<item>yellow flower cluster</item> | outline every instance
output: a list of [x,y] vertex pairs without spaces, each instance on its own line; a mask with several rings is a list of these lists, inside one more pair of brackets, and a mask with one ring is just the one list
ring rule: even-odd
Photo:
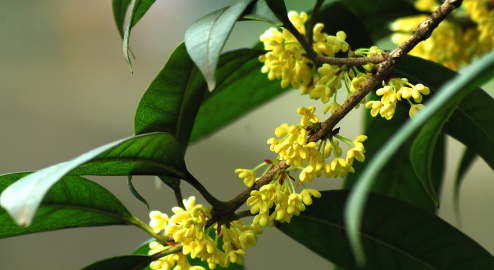
[[[383,88],[378,89],[375,93],[379,96],[382,96],[381,101],[370,101],[366,103],[366,108],[371,109],[371,115],[374,117],[379,114],[388,120],[392,118],[395,112],[397,101],[400,101],[405,98],[411,106],[409,114],[412,119],[418,111],[424,107],[420,102],[422,101],[422,95],[427,95],[430,93],[430,89],[422,84],[413,85],[405,78],[391,78],[387,84],[383,80]],[[412,104],[411,97],[418,104]]]
[[[265,172],[277,164],[278,160],[285,160],[287,164],[291,166],[288,171],[278,173],[268,185],[262,186],[258,191],[253,189],[247,202],[251,209],[251,214],[256,214],[253,224],[272,227],[275,221],[289,222],[294,215],[298,215],[305,210],[306,206],[312,204],[312,197],[320,198],[321,194],[317,190],[309,189],[305,186],[305,182],[309,183],[323,174],[329,178],[343,177],[348,173],[356,172],[352,166],[355,159],[361,162],[365,161],[363,142],[368,138],[364,135],[360,135],[356,139],[351,140],[334,133],[331,138],[323,140],[319,143],[307,141],[311,128],[318,125],[319,118],[314,114],[316,108],[312,106],[308,108],[300,107],[296,110],[302,117],[300,124],[293,125],[283,124],[275,130],[275,137],[269,139],[270,149],[278,154],[278,158],[274,160],[269,160],[252,170],[244,169],[239,169],[235,171],[249,188],[257,181],[255,171],[263,165],[270,164]],[[349,149],[344,159],[342,155],[342,149],[339,145],[340,141],[346,144]],[[302,185],[303,190],[298,194],[293,183],[296,182],[296,186]],[[325,162],[331,155],[335,156],[331,162]],[[291,174],[300,170],[298,178]]]
[[[325,113],[331,109],[332,113],[340,106],[336,100],[336,91],[342,87],[342,80],[344,80],[347,90],[347,96],[351,95],[357,89],[350,87],[354,79],[362,83],[362,79],[369,76],[355,68],[351,68],[325,64],[321,67],[317,67],[307,58],[303,56],[305,52],[299,41],[287,30],[283,28],[281,32],[274,28],[270,28],[262,35],[260,39],[264,44],[265,49],[269,52],[259,58],[264,65],[261,71],[267,73],[270,80],[281,79],[281,86],[284,88],[291,84],[293,88],[298,89],[301,87],[300,93],[304,95],[308,94],[311,99],[319,99],[325,104],[329,102],[330,98],[333,98],[333,102],[327,105],[323,112]],[[335,37],[322,32],[324,24],[319,23],[314,26],[312,46],[315,52],[324,56],[334,57],[339,52],[348,53],[348,56],[353,57],[368,56],[366,55],[358,55],[351,51],[349,44],[345,41],[346,37],[345,32],[341,31],[337,32]],[[289,19],[298,31],[304,36],[306,31],[304,23],[307,21],[307,14],[303,13],[298,13],[291,11],[289,14]]]
[[[195,205],[195,197],[190,197],[189,199],[183,200],[185,208],[177,207],[172,208],[174,215],[170,218],[165,214],[158,211],[153,211],[149,214],[151,219],[150,224],[154,231],[158,233],[164,231],[166,235],[172,236],[175,244],[182,243],[183,249],[181,253],[170,254],[159,259],[150,264],[151,269],[169,270],[175,266],[175,269],[181,269],[200,270],[205,268],[198,266],[190,266],[186,255],[190,255],[191,258],[199,258],[203,261],[207,261],[210,268],[213,269],[218,265],[222,267],[227,267],[232,263],[243,264],[243,258],[246,254],[245,249],[256,244],[257,240],[257,234],[262,233],[262,228],[256,225],[245,225],[240,220],[221,225],[215,229],[212,225],[209,229],[204,229],[207,222],[211,217],[211,207],[204,207],[201,205]],[[151,242],[149,255],[155,254],[169,248],[157,242]],[[218,248],[218,241],[221,238],[224,244]]]
[[[474,57],[484,54],[492,49],[494,45],[494,10],[490,1],[480,0],[464,0],[461,9],[454,12],[434,30],[430,38],[425,41],[418,44],[409,54],[430,60],[441,64],[453,70],[457,70],[461,65],[470,63]],[[399,44],[406,40],[413,32],[419,24],[427,18],[427,15],[418,15],[410,17],[400,18],[392,24],[391,29],[395,32],[392,36],[393,42]],[[420,0],[415,2],[415,6],[419,11],[432,12],[438,7],[437,1],[431,0]]]

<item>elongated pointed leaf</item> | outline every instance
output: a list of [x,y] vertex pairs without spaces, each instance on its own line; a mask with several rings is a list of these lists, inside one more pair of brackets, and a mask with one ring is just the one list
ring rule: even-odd
[[151,133],[138,136],[129,137],[94,149],[71,160],[45,168],[23,178],[7,188],[0,197],[1,206],[6,209],[19,224],[26,226],[32,222],[37,209],[45,195],[52,186],[66,175],[70,173],[74,175],[90,174],[107,175],[130,175],[134,174],[167,175],[177,177],[185,177],[187,171],[180,146],[171,134],[165,133]]
[[128,175],[127,178],[127,183],[130,190],[133,195],[140,201],[146,205],[148,210],[149,210],[149,205],[147,201],[141,196],[135,188],[132,183],[132,175]]
[[[432,214],[410,205],[384,196],[370,194],[366,203],[367,209],[362,220],[362,226],[356,231],[362,241],[368,260],[362,269],[383,270],[408,269],[413,270],[428,269],[494,269],[494,257],[473,240],[443,220]],[[343,217],[348,196],[348,191],[323,191],[321,198],[314,200],[313,204],[297,217],[293,217],[290,223],[280,223],[276,225],[279,229],[321,256],[338,265],[347,269],[357,269],[346,234],[346,223]]]
[[[386,164],[376,177],[374,184],[372,186],[371,191],[377,193],[401,200],[421,208],[431,213],[435,213],[437,209],[432,201],[429,197],[421,182],[414,172],[410,159],[410,149],[414,138],[407,140]],[[408,111],[409,108],[398,103],[394,117],[390,121],[380,117],[372,117],[367,109],[363,112],[366,120],[364,132],[368,137],[364,144],[366,149],[366,162],[361,163],[359,162],[353,164],[356,172],[353,174],[348,174],[345,180],[344,188],[349,189],[353,187],[358,180],[361,174],[369,163],[368,161],[374,159],[375,154],[381,149],[409,118]],[[433,183],[435,190],[441,190],[444,167],[444,138],[442,138],[442,142],[438,143],[434,149],[434,165],[431,170]],[[377,100],[378,98],[374,92],[366,96],[371,100]]]
[[345,210],[345,223],[349,227],[348,235],[357,260],[360,264],[364,263],[364,255],[361,244],[361,240],[358,233],[361,223],[364,206],[368,195],[367,193],[374,181],[375,177],[382,168],[404,141],[434,115],[441,113],[448,109],[476,89],[481,84],[488,80],[494,73],[494,53],[491,53],[467,69],[464,75],[457,76],[442,87],[430,101],[426,105],[425,109],[420,112],[412,121],[408,121],[402,129],[381,149],[376,156],[372,159],[353,190]]
[[459,201],[460,187],[465,175],[472,164],[478,156],[476,152],[470,148],[465,147],[465,149],[458,167],[454,185],[453,204],[455,214],[458,228],[461,226],[461,219],[459,205]]
[[437,195],[436,188],[434,185],[434,180],[432,176],[434,154],[436,147],[436,143],[440,136],[443,127],[456,108],[453,106],[450,110],[442,114],[437,115],[431,118],[424,126],[416,137],[412,145],[410,153],[412,157],[410,157],[415,173],[419,178],[430,197],[433,200],[436,207],[439,207],[439,196]]
[[[132,73],[132,66],[129,54],[129,44],[130,34],[132,29],[139,21],[145,14],[156,0],[135,0],[133,5],[128,24],[125,31],[123,41],[123,49],[124,57],[128,64],[130,69]],[[119,18],[120,20],[121,15],[120,13]],[[123,18],[122,23],[123,25]]]
[[282,0],[256,0],[250,7],[246,9],[241,19],[244,20],[253,20],[265,22],[271,24],[275,26],[281,26],[289,20],[287,14],[286,6]]
[[185,43],[188,53],[203,75],[208,85],[209,90],[212,91],[216,86],[216,70],[220,54],[236,22],[241,16],[253,0],[238,0],[230,6],[215,11],[201,18],[195,22],[186,30],[185,37]]
[[124,23],[127,10],[130,5],[131,1],[132,0],[112,0],[112,7],[114,19],[116,25],[120,35],[123,40],[124,37]]
[[[261,69],[263,64],[256,59],[253,59],[236,71],[223,83],[216,88],[214,92],[206,94],[200,108],[196,118],[190,141],[194,142],[204,137],[209,135],[258,107],[281,95],[290,90],[290,88],[281,89],[279,80],[270,81],[265,74],[261,73]],[[325,24],[324,31],[333,34],[342,29],[347,32],[347,41],[354,46],[372,46],[372,41],[367,34],[362,32],[363,26],[359,19],[355,17],[343,6],[339,3],[334,3],[324,7],[318,15],[317,20]],[[254,48],[259,49],[263,47],[259,42]]]
[[[0,238],[4,238],[26,234],[70,228],[94,226],[119,225],[128,225],[133,223],[135,219],[132,215],[118,199],[110,192],[96,183],[78,176],[66,176],[51,188],[43,199],[30,227],[19,227],[9,215],[5,209],[0,209]],[[9,186],[24,177],[31,174],[30,172],[6,174],[0,176],[0,193]]]
[[443,131],[473,150],[493,169],[494,169],[494,145],[494,99],[484,91],[478,90],[470,94],[463,100],[446,125]]
[[[150,85],[142,97],[137,108],[135,116],[134,128],[136,134],[141,134],[158,131],[168,132],[174,135],[182,146],[183,153],[185,152],[196,115],[207,87],[202,77],[188,55],[183,42],[174,51],[159,73]],[[262,52],[244,49],[229,52],[224,54],[220,59],[218,70],[218,83],[220,84],[230,75],[247,61],[257,56]]]

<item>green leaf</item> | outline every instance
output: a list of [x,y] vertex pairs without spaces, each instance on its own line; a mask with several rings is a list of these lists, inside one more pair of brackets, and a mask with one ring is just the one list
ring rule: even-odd
[[456,107],[452,107],[449,111],[434,116],[423,126],[413,142],[410,152],[410,158],[415,173],[419,178],[430,197],[434,202],[435,206],[439,208],[439,199],[434,184],[434,179],[432,178],[433,162],[434,153],[436,148],[436,143],[440,136],[443,127],[454,111]]
[[[256,59],[252,59],[239,69],[232,74],[225,82],[217,87],[213,93],[206,93],[196,118],[190,141],[194,142],[204,137],[209,135],[251,111],[290,90],[290,88],[282,89],[279,80],[270,81],[265,74],[261,73],[261,69],[263,64]],[[348,35],[348,40],[352,46],[368,46],[372,45],[372,41],[368,35],[362,32],[363,26],[358,18],[354,17],[346,8],[339,3],[334,3],[324,7],[318,15],[317,19],[326,25],[324,31],[333,34],[340,30],[345,30]],[[254,48],[263,48],[262,44],[258,43]]]
[[[26,234],[70,228],[95,226],[118,225],[128,225],[133,223],[135,219],[132,215],[118,199],[110,192],[96,183],[78,176],[65,176],[57,183],[51,187],[42,201],[30,227],[20,227],[11,218],[5,209],[0,209],[0,238],[4,238]],[[24,177],[31,174],[30,172],[6,174],[0,176],[0,192],[4,191],[7,187]]]
[[[143,95],[138,105],[135,116],[134,128],[136,134],[140,134],[158,131],[168,132],[174,135],[178,140],[182,147],[184,153],[187,146],[196,115],[207,87],[202,77],[188,55],[183,43],[177,47],[151,84]],[[262,52],[253,50],[244,49],[228,52],[221,56],[217,73],[219,86],[235,70],[241,66],[247,61],[259,55]]]
[[[476,242],[443,220],[432,214],[410,205],[384,196],[369,194],[369,198],[366,203],[367,210],[362,218],[362,226],[356,231],[361,240],[368,259],[363,269],[390,270],[401,269],[494,269],[494,257]],[[345,238],[346,222],[343,217],[349,195],[347,191],[323,191],[321,198],[314,200],[313,204],[297,217],[293,217],[290,223],[276,223],[279,229],[317,254],[342,267],[349,269],[357,269],[349,244],[349,239]]]
[[[132,29],[139,21],[145,14],[156,0],[135,0],[133,5],[128,24],[125,31],[123,39],[123,49],[124,57],[128,64],[130,69],[132,73],[132,66],[131,61],[129,55],[129,44],[130,34]],[[115,9],[115,0],[114,2],[114,11]],[[123,18],[122,23],[123,25]],[[116,16],[115,19],[116,21]],[[118,22],[117,25],[118,27]]]
[[[451,136],[473,150],[494,170],[494,152],[491,150],[494,149],[494,99],[489,95],[480,89],[471,93],[462,101],[444,129],[445,133]],[[494,72],[486,72],[487,73],[494,73]]]
[[112,0],[112,7],[114,19],[116,25],[120,35],[123,40],[124,37],[124,23],[127,10],[130,5],[131,1],[132,0]]
[[48,167],[29,175],[10,186],[3,192],[0,198],[1,206],[5,208],[18,223],[25,226],[30,224],[39,205],[45,195],[52,186],[66,175],[70,173],[74,175],[90,174],[105,175],[132,175],[136,174],[163,175],[185,178],[187,172],[180,146],[172,135],[165,133],[151,133],[138,136],[133,136],[104,145],[79,156],[71,160]]
[[132,183],[132,175],[128,175],[127,178],[127,183],[130,190],[133,195],[140,201],[146,205],[148,210],[150,208],[148,203],[138,192],[135,188]]
[[85,267],[80,270],[132,270],[151,269],[146,267],[153,261],[153,257],[144,255],[125,255],[123,256],[113,257],[99,261]]
[[474,161],[478,156],[476,152],[470,148],[465,147],[465,149],[460,162],[455,179],[454,188],[453,201],[453,205],[458,227],[461,227],[461,222],[459,204],[459,196],[461,183],[467,171],[471,166]]
[[[406,139],[415,132],[428,120],[435,115],[443,112],[455,104],[477,88],[477,86],[488,80],[494,73],[494,53],[491,53],[479,61],[468,68],[463,75],[458,75],[442,87],[426,105],[426,106],[413,120],[406,123],[391,140],[389,140],[370,162],[367,168],[361,175],[361,177],[352,192],[345,210],[345,222],[349,229],[348,233],[352,248],[355,253],[356,260],[360,264],[364,263],[365,259],[361,245],[361,241],[358,232],[361,222],[364,207],[367,197],[367,193],[374,181],[375,177],[383,167],[391,156],[395,153]],[[422,66],[422,72],[427,69]],[[426,70],[430,73],[432,71]]]
[[[370,191],[388,196],[414,205],[434,214],[437,209],[427,193],[419,179],[414,172],[410,159],[410,148],[414,139],[408,139],[392,157],[378,174]],[[364,132],[368,137],[364,144],[366,149],[366,162],[361,163],[356,161],[353,166],[357,172],[346,176],[344,188],[349,189],[353,187],[358,180],[361,174],[366,168],[369,160],[374,159],[375,154],[382,148],[401,127],[409,117],[407,108],[399,103],[394,116],[390,121],[380,117],[372,117],[368,110],[363,111],[366,121]],[[444,166],[444,136],[441,136],[443,143],[438,143],[434,149],[434,164],[432,171],[435,189],[439,190],[442,184],[442,178]],[[379,98],[373,92],[366,97],[371,100],[375,100]]]
[[391,33],[390,29],[386,26],[393,20],[398,18],[420,14],[421,12],[415,9],[412,1],[380,0],[368,0],[364,1],[356,0],[348,0],[344,1],[341,1],[343,5],[349,9],[353,15],[361,20],[365,27],[362,29],[366,29],[368,33],[372,36],[375,41]]
[[210,91],[214,90],[216,86],[216,70],[220,54],[235,24],[242,14],[253,0],[238,0],[230,6],[215,11],[201,18],[195,22],[186,30],[185,37],[185,44],[188,52],[191,58],[203,75],[208,85]]
[[271,24],[275,26],[282,26],[284,22],[289,21],[287,14],[286,6],[282,0],[257,0],[250,6],[246,10],[242,16],[241,20],[253,20],[265,22]]

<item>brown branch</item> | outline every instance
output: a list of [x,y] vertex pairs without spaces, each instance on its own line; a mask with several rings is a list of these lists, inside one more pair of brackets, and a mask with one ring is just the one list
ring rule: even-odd
[[310,16],[307,26],[306,31],[306,40],[310,47],[312,47],[313,41],[313,28],[315,24],[316,18],[320,8],[325,0],[317,0],[315,5]]
[[[319,140],[329,134],[337,123],[346,115],[378,84],[389,75],[394,67],[420,42],[431,36],[432,32],[445,17],[461,5],[462,0],[447,0],[427,19],[419,25],[414,33],[396,49],[386,54],[385,61],[378,65],[377,72],[367,79],[360,89],[347,99],[345,103],[333,114],[325,121],[321,124],[321,128],[309,138],[308,142],[314,142]],[[234,212],[247,201],[252,190],[258,190],[264,185],[268,184],[279,171],[284,171],[289,167],[284,159],[273,167],[255,183],[252,187],[245,190],[233,199],[227,202],[226,206],[220,211],[216,211],[211,219],[207,223],[208,227],[216,222],[230,219],[235,217]]]
[[318,68],[324,64],[337,65],[341,66],[346,65],[350,67],[351,66],[360,66],[365,65],[369,63],[377,64],[381,63],[385,60],[385,56],[382,55],[369,57],[359,57],[343,58],[327,57],[320,55],[316,55],[315,57],[311,59]]

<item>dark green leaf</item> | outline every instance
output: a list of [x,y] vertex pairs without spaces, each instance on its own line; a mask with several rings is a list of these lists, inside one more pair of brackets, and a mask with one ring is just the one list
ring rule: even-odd
[[[353,250],[354,250],[357,262],[361,263],[365,260],[358,232],[361,222],[364,206],[366,203],[367,194],[374,181],[375,177],[383,167],[389,159],[399,148],[408,137],[415,132],[428,120],[435,115],[442,113],[461,100],[475,89],[494,75],[494,53],[491,53],[476,63],[472,65],[465,71],[464,75],[458,75],[442,87],[426,105],[426,106],[412,121],[408,121],[382,148],[370,162],[366,169],[361,175],[361,177],[353,189],[347,205],[345,209],[345,222],[349,229],[349,236]],[[416,73],[426,72],[432,73],[432,71],[422,66]]]
[[[375,182],[372,187],[371,191],[395,198],[414,205],[434,214],[437,209],[434,204],[429,198],[427,193],[419,179],[414,172],[410,159],[410,149],[413,139],[408,139],[386,164],[376,177]],[[348,174],[345,180],[344,188],[349,189],[353,187],[368,164],[368,161],[373,159],[375,155],[400,128],[406,121],[409,117],[407,107],[399,104],[394,116],[390,121],[380,117],[373,118],[366,109],[364,113],[367,120],[365,127],[364,132],[368,137],[364,144],[366,149],[366,162],[361,163],[359,162],[354,163],[356,174]],[[444,166],[444,143],[438,143],[435,148],[434,157],[434,165],[432,169],[435,190],[439,190],[442,184],[442,177]],[[379,99],[373,92],[366,97],[374,100]]]
[[[182,147],[183,152],[185,152],[197,112],[207,88],[205,83],[201,75],[190,59],[182,42],[174,51],[164,66],[145,92],[140,101],[136,111],[134,126],[136,134],[140,134],[158,131],[168,132],[174,135],[178,140]],[[262,52],[244,49],[225,53],[220,59],[218,71],[218,84],[221,84],[233,71],[237,69],[247,61],[259,55]]]
[[123,40],[124,37],[124,23],[127,10],[130,5],[131,1],[132,0],[112,0],[112,7],[114,19],[116,25],[120,35]]
[[[0,238],[3,238],[32,233],[56,230],[67,228],[113,225],[127,225],[135,222],[135,218],[115,196],[107,190],[99,185],[91,181],[78,176],[65,176],[50,189],[42,201],[30,227],[21,227],[16,224],[7,213],[5,209],[0,209]],[[6,174],[0,176],[0,193],[10,185],[31,173],[30,172]]]
[[456,108],[452,107],[449,111],[434,116],[423,126],[413,142],[410,152],[410,158],[415,173],[418,177],[432,200],[433,200],[436,207],[439,207],[439,197],[434,186],[434,179],[432,178],[433,162],[434,153],[436,148],[436,143],[440,136],[443,127]]
[[[124,34],[123,47],[124,57],[128,64],[132,72],[132,66],[131,61],[129,55],[129,44],[130,34],[132,29],[139,21],[149,9],[156,0],[135,0],[132,9],[130,16],[129,21]],[[123,25],[123,20],[122,23]]]
[[[370,194],[366,204],[367,209],[362,220],[362,225],[357,232],[362,239],[364,248],[368,259],[362,269],[391,270],[400,269],[409,270],[430,269],[494,269],[494,257],[473,240],[435,215],[405,203],[380,195]],[[293,217],[289,224],[284,223],[276,225],[280,230],[321,256],[338,265],[347,269],[357,269],[348,240],[345,236],[346,223],[343,219],[344,210],[348,197],[348,191],[323,191],[321,198],[314,200],[313,204],[297,217]]]
[[134,270],[151,269],[146,267],[153,261],[152,256],[138,255],[125,255],[123,256],[113,257],[96,262],[90,265],[85,267],[80,270]]
[[134,187],[132,183],[132,175],[128,175],[127,178],[127,183],[130,190],[133,195],[140,201],[146,205],[148,210],[150,208],[148,203],[138,192]]
[[90,174],[105,175],[131,175],[136,174],[159,175],[166,175],[184,178],[187,173],[180,146],[172,135],[165,133],[151,133],[138,136],[133,136],[99,147],[68,161],[48,167],[29,175],[10,186],[3,192],[0,198],[0,203],[20,225],[29,225],[32,220],[41,201],[50,188],[63,177],[70,173],[74,175]]
[[460,211],[459,206],[459,196],[461,183],[465,175],[470,167],[474,161],[478,156],[476,152],[470,148],[466,147],[465,146],[465,150],[462,156],[457,172],[455,179],[453,199],[453,205],[456,218],[457,222],[457,226],[461,225]]
[[341,1],[343,5],[349,9],[353,15],[361,20],[365,26],[366,31],[372,36],[375,41],[389,34],[390,30],[386,27],[391,21],[401,17],[403,17],[420,14],[420,12],[414,8],[412,1],[404,0],[368,0],[364,1],[356,0],[344,0],[346,1]]
[[287,12],[284,2],[281,0],[257,0],[248,7],[242,16],[242,20],[254,20],[266,22],[271,24],[275,26],[282,26],[283,22],[288,21]]
[[[494,170],[494,152],[491,150],[494,149],[494,99],[489,95],[480,89],[473,92],[462,101],[453,115],[445,126],[444,132],[462,143],[473,150]],[[494,73],[494,72],[485,72],[488,73]]]
[[221,51],[225,44],[227,39],[235,24],[242,14],[253,0],[238,0],[230,6],[215,11],[201,18],[195,22],[186,30],[185,37],[185,44],[188,52],[191,58],[203,75],[211,92],[216,86],[216,70]]

